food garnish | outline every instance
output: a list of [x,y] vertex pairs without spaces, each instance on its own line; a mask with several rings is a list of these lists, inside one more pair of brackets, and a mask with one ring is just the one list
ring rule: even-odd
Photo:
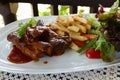
[[36,25],[37,23],[37,21],[33,18],[32,18],[29,20],[30,21],[23,24],[22,22],[20,23],[19,23],[18,36],[21,37],[23,36],[27,27],[32,27]]

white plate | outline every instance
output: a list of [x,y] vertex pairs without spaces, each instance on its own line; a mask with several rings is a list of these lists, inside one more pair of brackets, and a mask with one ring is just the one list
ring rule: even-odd
[[[39,74],[56,73],[70,72],[79,71],[83,71],[92,69],[96,69],[105,67],[112,66],[120,64],[119,62],[120,60],[116,58],[112,63],[106,63],[104,62],[100,59],[89,59],[84,55],[80,55],[76,52],[72,50],[66,50],[66,52],[62,55],[61,56],[47,57],[41,58],[39,62],[31,62],[24,64],[15,64],[8,61],[7,58],[12,48],[11,45],[10,41],[9,43],[6,38],[9,33],[16,30],[18,27],[18,23],[22,21],[23,22],[25,22],[29,20],[30,19],[24,19],[26,20],[16,21],[5,26],[4,28],[0,30],[0,70],[9,72],[20,73],[35,74]],[[39,19],[43,20],[46,24],[55,20],[57,18],[54,16],[48,16],[46,17],[36,17],[37,21]],[[47,61],[48,61],[48,64],[45,64],[42,62]],[[117,56],[119,56],[118,54]]]

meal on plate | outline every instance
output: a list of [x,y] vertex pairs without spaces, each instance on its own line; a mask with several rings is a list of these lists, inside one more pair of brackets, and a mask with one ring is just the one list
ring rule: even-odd
[[[29,61],[31,61],[27,58],[33,59],[32,60],[36,61],[40,60],[38,59],[45,56],[55,56],[64,54],[65,50],[69,48],[74,50],[81,54],[85,53],[88,58],[100,58],[104,61],[106,62],[110,62],[114,60],[115,55],[116,51],[120,51],[120,26],[119,27],[120,22],[120,18],[118,6],[119,6],[119,0],[117,0],[112,6],[109,12],[105,12],[103,7],[104,6],[100,5],[100,8],[96,14],[97,15],[92,14],[88,14],[87,16],[82,15],[84,14],[79,14],[62,16],[58,16],[56,17],[56,21],[51,22],[48,24],[44,24],[41,20],[37,21],[33,18],[28,22],[24,23],[19,23],[19,29],[15,31],[10,33],[7,38],[13,45],[13,49],[8,57],[8,60],[12,62],[17,63],[17,62],[13,60],[18,60],[18,62],[19,63],[25,63],[23,60],[25,59],[18,59],[19,57],[20,54],[16,56],[18,57],[18,58],[12,56],[12,54],[17,53],[15,54],[19,53],[24,54],[28,60]],[[17,51],[17,52],[15,51],[16,49]]]

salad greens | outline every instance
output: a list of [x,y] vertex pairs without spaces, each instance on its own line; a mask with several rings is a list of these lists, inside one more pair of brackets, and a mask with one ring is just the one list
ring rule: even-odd
[[108,62],[113,61],[113,60],[115,56],[115,49],[114,45],[107,41],[106,40],[101,32],[96,30],[91,30],[90,33],[91,33],[99,35],[99,37],[97,41],[96,41],[94,45],[91,46],[91,47],[96,49],[94,50],[100,50],[101,52],[101,57],[103,60],[104,61]]
[[95,38],[90,41],[85,45],[87,46],[85,46],[81,49],[77,51],[80,53],[84,52],[87,48],[94,48],[96,50],[100,50],[101,52],[101,59],[102,57],[103,61],[108,62],[114,61],[113,60],[115,56],[115,49],[114,45],[113,45],[109,42],[106,41],[103,35],[100,31],[96,30],[90,30],[89,33],[100,35],[99,36],[98,40]]
[[102,27],[100,23],[97,18],[96,18],[94,14],[90,14],[87,16],[87,20],[91,23],[93,27],[91,28],[94,28],[96,30],[100,30],[101,26]]
[[117,1],[115,2],[114,3],[111,7],[109,12],[100,13],[98,17],[99,20],[104,21],[113,17],[117,11],[119,6],[119,0],[115,0]]
[[119,0],[115,0],[117,1],[115,2],[114,3],[111,7],[110,11],[109,12],[105,12],[103,11],[100,13],[98,13],[98,17],[96,19],[96,17],[92,15],[88,15],[87,20],[88,18],[88,21],[92,23],[92,29],[87,32],[91,34],[96,34],[100,37],[97,39],[95,38],[90,41],[86,44],[87,45],[82,48],[83,49],[78,50],[79,54],[80,53],[84,51],[88,48],[94,48],[96,50],[100,50],[101,54],[100,54],[103,61],[108,62],[114,61],[113,60],[115,56],[115,51],[116,53],[115,47],[112,43],[107,41],[104,37],[102,32],[101,31],[102,27],[103,29],[103,24],[106,25],[107,25],[107,20],[111,19],[116,13],[118,9],[119,4]]
[[23,24],[24,23],[19,23],[18,36],[21,37],[24,35],[26,27],[27,28],[28,27],[32,27],[36,25],[37,23],[37,21],[33,18],[31,18],[30,21]]

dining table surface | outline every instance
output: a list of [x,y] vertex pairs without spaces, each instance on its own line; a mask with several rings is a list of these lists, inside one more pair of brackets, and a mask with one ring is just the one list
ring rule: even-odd
[[52,74],[54,73],[44,74],[30,74],[16,73],[12,73],[8,72],[0,71],[0,80],[120,80],[120,65],[115,65],[117,66],[103,67],[105,68],[94,69],[83,71],[72,72],[62,73],[58,73]]

